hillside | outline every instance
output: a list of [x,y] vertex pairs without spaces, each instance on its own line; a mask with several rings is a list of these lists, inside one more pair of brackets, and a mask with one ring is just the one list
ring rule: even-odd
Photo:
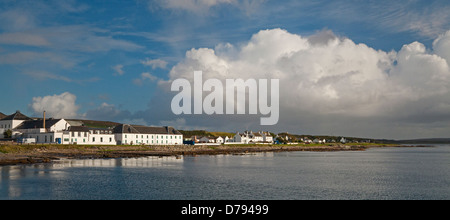
[[211,132],[203,130],[192,130],[194,131],[179,130],[183,135],[185,138],[189,138],[193,136],[209,136],[213,137],[224,136],[232,137],[236,134],[232,133],[224,132]]
[[81,126],[81,124],[87,127],[94,128],[113,128],[118,125],[120,125],[120,123],[113,122],[107,121],[86,120],[84,120],[86,119],[66,119],[66,121],[78,122],[82,122],[80,124]]

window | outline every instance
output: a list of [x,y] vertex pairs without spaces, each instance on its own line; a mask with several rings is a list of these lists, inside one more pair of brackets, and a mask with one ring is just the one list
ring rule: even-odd
[[95,142],[95,137],[93,137],[93,142]]
[[101,137],[100,140],[100,142],[103,142],[103,137]]
[[112,138],[110,136],[109,141],[110,142],[112,142]]

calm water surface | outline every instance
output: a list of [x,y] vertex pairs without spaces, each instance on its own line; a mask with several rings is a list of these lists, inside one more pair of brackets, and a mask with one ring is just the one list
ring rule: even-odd
[[238,200],[266,200],[341,199],[450,199],[450,146],[443,145],[433,148],[395,148],[373,149],[362,152],[299,152],[265,153],[241,156],[206,156],[177,158],[173,157],[165,158],[152,157],[133,159],[91,160],[66,160],[54,164],[23,166],[12,166],[0,167],[0,199],[50,199],[55,200],[78,199],[105,199],[186,200],[194,199],[223,200],[227,199]]

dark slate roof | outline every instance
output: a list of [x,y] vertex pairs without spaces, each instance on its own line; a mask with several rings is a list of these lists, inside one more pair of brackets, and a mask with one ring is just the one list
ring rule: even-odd
[[70,126],[67,131],[76,132],[88,132],[92,131],[96,134],[112,134],[114,130],[110,129],[96,128],[92,128],[84,126]]
[[116,126],[114,129],[114,133],[124,133],[143,134],[165,134],[182,135],[179,131],[172,127],[152,127],[133,125],[128,125],[123,124]]
[[32,120],[32,119],[23,114],[19,111],[15,111],[17,112],[13,114],[3,118],[4,119],[0,119],[3,121],[8,120]]
[[140,132],[135,129],[135,128],[130,125],[122,124],[121,124],[117,126],[113,129],[114,134],[115,133],[138,133]]
[[88,132],[91,130],[87,127],[81,126],[70,126],[68,130],[68,131],[79,132]]
[[[39,120],[30,120],[22,122],[16,129],[30,129],[39,128],[43,128],[43,120],[41,119],[37,119]],[[49,128],[54,125],[62,119],[46,119],[46,128]]]

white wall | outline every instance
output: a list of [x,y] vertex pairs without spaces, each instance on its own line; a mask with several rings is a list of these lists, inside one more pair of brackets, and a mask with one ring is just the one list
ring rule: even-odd
[[115,135],[116,139],[116,141],[120,142],[122,145],[182,145],[183,143],[183,136],[181,135],[172,135],[150,134],[132,134],[129,133],[125,134],[117,134]]

